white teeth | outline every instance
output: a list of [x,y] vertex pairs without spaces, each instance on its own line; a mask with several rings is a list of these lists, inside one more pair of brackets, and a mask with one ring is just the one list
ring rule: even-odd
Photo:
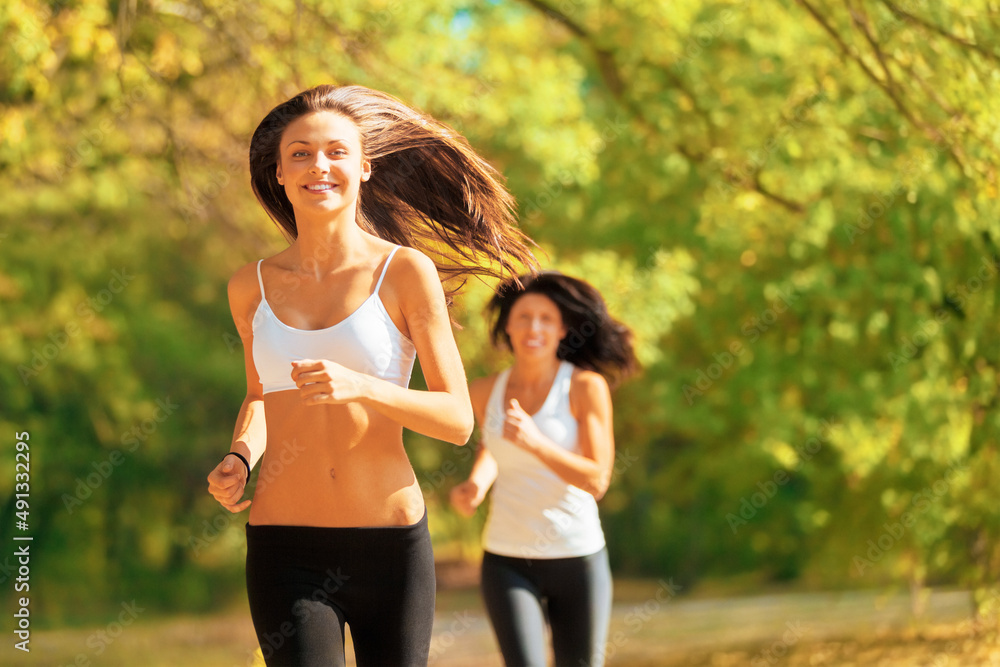
[[313,184],[311,185],[307,185],[306,188],[312,191],[320,191],[332,189],[332,184]]

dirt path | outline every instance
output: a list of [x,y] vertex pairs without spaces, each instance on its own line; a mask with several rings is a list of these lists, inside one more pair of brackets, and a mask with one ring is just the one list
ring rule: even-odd
[[[648,582],[616,582],[616,599],[607,649],[608,665],[635,667],[669,666],[711,667],[783,665],[868,665],[1000,666],[1000,647],[968,622],[970,606],[968,593],[937,591],[928,599],[926,612],[918,622],[911,619],[909,596],[864,592],[787,594],[717,599],[688,599],[663,580]],[[256,643],[245,608],[214,616],[140,620],[128,628],[107,627],[33,632],[29,656],[14,650],[9,640],[0,649],[0,665],[109,665],[249,667],[255,664]],[[443,667],[503,667],[490,628],[476,589],[461,589],[439,593],[430,665]]]
[[[864,592],[788,594],[721,599],[689,600],[670,596],[670,581],[618,585],[606,653],[608,665],[639,666],[832,665],[975,665],[989,665],[990,648],[984,641],[969,641],[973,628],[969,622],[970,596],[963,592],[936,592],[929,598],[925,612],[919,622],[912,619],[909,596]],[[492,646],[492,637],[481,607],[467,600],[439,615],[435,641],[440,649],[433,664],[451,667],[467,665],[503,667]],[[477,622],[455,643],[442,630],[448,614],[463,614]],[[940,654],[947,656],[947,662],[934,659]],[[997,663],[1000,667],[1000,648],[996,648]],[[881,648],[889,662],[882,662]]]

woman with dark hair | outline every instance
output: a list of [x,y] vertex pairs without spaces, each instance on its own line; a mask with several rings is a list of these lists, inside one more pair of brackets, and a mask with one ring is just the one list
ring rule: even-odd
[[481,428],[481,441],[469,478],[453,488],[449,497],[455,510],[471,517],[492,486],[492,497],[483,539],[482,595],[507,666],[547,665],[545,629],[549,622],[556,665],[602,665],[611,605],[612,585],[607,553],[596,504],[608,488],[615,459],[610,386],[637,370],[629,329],[611,317],[599,292],[588,283],[554,271],[503,283],[487,307],[493,319],[492,341],[513,351],[513,365],[498,374],[474,381],[469,387],[474,412]]
[[[255,630],[267,665],[344,665],[344,623],[349,624],[359,665],[424,665],[428,660],[436,581],[423,497],[402,443],[403,427],[456,444],[465,444],[473,427],[473,415],[441,278],[483,274],[504,278],[536,263],[514,223],[511,198],[497,173],[455,131],[386,94],[358,86],[320,86],[301,93],[270,111],[257,128],[250,144],[251,184],[259,202],[291,241],[288,249],[239,269],[228,284],[232,314],[244,344],[247,388],[230,449],[208,477],[210,493],[232,513],[249,508],[246,571],[249,603]],[[252,500],[241,500],[252,468],[262,456],[261,476]],[[413,362],[418,356],[428,391],[408,389]]]

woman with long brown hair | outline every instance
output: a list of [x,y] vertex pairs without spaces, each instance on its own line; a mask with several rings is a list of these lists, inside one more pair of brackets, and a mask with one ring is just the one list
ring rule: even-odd
[[[454,339],[442,279],[478,273],[500,277],[536,265],[523,236],[514,226],[513,201],[497,173],[455,131],[386,94],[358,86],[320,86],[303,92],[271,110],[256,129],[250,144],[251,183],[259,202],[291,241],[288,249],[239,269],[228,284],[231,310],[244,345],[247,387],[230,450],[208,477],[210,493],[232,513],[251,507],[247,529],[247,584],[251,616],[267,665],[344,665],[344,623],[349,624],[359,665],[415,665],[427,662],[433,618],[435,582],[425,503],[401,440],[403,427],[459,446],[467,441],[474,423],[463,367]],[[262,470],[277,471],[259,482],[252,500],[241,500],[252,468],[263,457]],[[408,389],[413,362],[418,356],[428,391]]]
[[452,489],[451,503],[459,513],[471,517],[492,487],[490,508],[484,533],[481,592],[506,665],[512,667],[547,665],[546,624],[550,630],[556,665],[598,667],[603,664],[611,606],[612,583],[607,551],[596,504],[608,488],[614,463],[614,445],[610,386],[636,371],[630,329],[610,316],[600,293],[587,282],[555,272],[546,272],[503,283],[489,304],[493,344],[513,352],[513,365],[497,374],[474,381],[469,388],[482,439],[469,478]]

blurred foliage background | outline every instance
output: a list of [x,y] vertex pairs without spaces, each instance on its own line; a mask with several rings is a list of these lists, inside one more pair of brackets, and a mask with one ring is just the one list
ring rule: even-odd
[[[998,477],[998,393],[1000,6],[995,0],[844,0],[722,0],[258,1],[212,0],[6,0],[0,7],[0,453],[0,543],[15,535],[14,433],[31,433],[32,614],[49,624],[74,622],[133,599],[160,611],[214,609],[243,593],[243,516],[230,517],[206,492],[205,476],[226,450],[245,388],[240,345],[226,303],[225,283],[238,266],[279,250],[284,242],[250,193],[245,157],[251,132],[270,107],[318,83],[358,83],[389,92],[452,125],[506,175],[520,205],[521,226],[546,250],[545,264],[590,280],[636,333],[644,373],[615,392],[618,456],[612,487],[600,505],[614,570],[618,575],[670,577],[686,586],[725,580],[746,589],[786,582],[801,588],[986,586],[1000,575],[1000,515],[993,485]],[[439,559],[476,558],[483,512],[468,522],[447,510],[446,492],[468,472],[472,451],[407,434],[409,452],[426,495]],[[470,379],[498,369],[507,358],[488,347],[481,311],[489,286],[475,285],[456,306],[457,336]],[[1,593],[11,605],[12,550],[5,545]]]

